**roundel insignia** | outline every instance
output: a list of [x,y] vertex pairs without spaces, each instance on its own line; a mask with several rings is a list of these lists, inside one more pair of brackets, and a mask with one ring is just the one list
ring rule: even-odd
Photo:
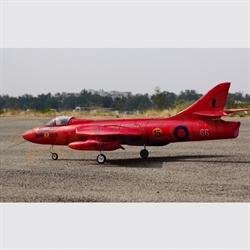
[[180,125],[175,128],[173,133],[175,137],[179,140],[183,141],[188,139],[189,135],[189,132],[187,127],[183,125]]
[[153,136],[157,137],[161,137],[162,135],[162,130],[159,128],[155,128],[152,132]]
[[49,133],[47,132],[45,132],[44,135],[45,138],[49,137]]

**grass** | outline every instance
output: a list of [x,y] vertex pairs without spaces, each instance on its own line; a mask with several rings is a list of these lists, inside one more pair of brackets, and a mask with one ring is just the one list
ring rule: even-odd
[[34,110],[25,111],[21,110],[17,110],[11,109],[12,110],[8,110],[0,112],[0,117],[33,117],[53,117],[65,115],[63,116],[85,117],[158,117],[156,116],[163,117],[168,117],[178,112],[176,109],[158,111],[153,109],[145,111],[126,112],[110,111],[108,112],[103,110],[81,111],[74,111],[68,110],[60,111],[54,111],[42,112]]
[[[59,111],[48,109],[43,110],[39,111],[35,110],[24,110],[10,109],[6,110],[0,109],[0,117],[21,117],[19,118],[28,117],[47,117],[51,118],[64,115],[64,116],[85,117],[168,117],[172,115],[176,114],[181,111],[188,107],[192,103],[186,102],[182,103],[177,103],[172,107],[168,109],[161,110],[151,109],[144,111],[127,112],[111,111],[103,109],[99,109],[88,111],[69,110]],[[250,117],[250,111],[248,112],[239,112],[228,115],[228,117]]]
[[[126,117],[168,117],[177,113],[186,108],[189,105],[183,105],[183,104],[173,108],[165,109],[161,111],[154,109],[147,110],[145,111],[125,112],[111,111],[107,111],[100,109],[89,111],[77,111],[67,110],[61,111],[47,110],[45,113],[44,111],[28,110],[27,111],[21,110],[12,109],[8,110],[0,110],[0,117],[18,117],[23,118],[28,117],[26,118],[39,117],[47,117],[52,118],[57,116],[61,116],[86,117],[121,117],[119,118]],[[250,117],[250,112],[240,112],[238,113],[234,113],[227,116],[229,117]]]

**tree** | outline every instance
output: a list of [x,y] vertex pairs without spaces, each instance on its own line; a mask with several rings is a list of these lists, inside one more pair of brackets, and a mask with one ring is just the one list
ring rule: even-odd
[[143,95],[139,94],[135,94],[137,95],[129,95],[126,100],[125,104],[123,108],[124,111],[126,111],[141,110],[139,111],[145,110],[153,106],[148,96],[148,94]]
[[124,110],[125,105],[127,100],[125,97],[118,97],[114,99],[112,105],[112,107],[113,109],[121,111]]
[[151,99],[153,103],[158,110],[162,110],[164,107],[164,95],[162,91],[161,93],[160,87],[157,86],[154,91],[155,91],[155,94],[151,96]]
[[189,102],[198,100],[201,96],[202,95],[198,94],[195,90],[184,90],[186,91],[181,91],[180,95],[178,96],[178,100],[181,101],[187,101]]
[[164,108],[167,108],[172,107],[175,102],[177,98],[177,95],[174,93],[165,91],[163,92],[164,98]]

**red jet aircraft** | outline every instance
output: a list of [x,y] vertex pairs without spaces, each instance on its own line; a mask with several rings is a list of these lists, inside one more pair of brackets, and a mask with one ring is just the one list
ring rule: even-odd
[[121,149],[125,150],[122,145],[140,146],[144,147],[140,152],[141,158],[147,158],[149,154],[145,146],[163,146],[175,142],[179,142],[209,140],[236,138],[239,133],[240,122],[228,121],[221,120],[221,117],[231,113],[250,110],[250,108],[234,109],[224,109],[225,104],[230,86],[230,82],[225,82],[217,85],[210,90],[203,96],[193,104],[186,109],[172,116],[165,118],[129,118],[95,119],[90,119],[61,116],[54,118],[45,125],[34,128],[24,133],[23,138],[31,142],[41,144],[48,144],[52,145],[52,159],[57,161],[58,155],[53,152],[53,145],[66,145],[72,149],[81,150],[92,150],[100,152],[97,157],[97,162],[103,164],[106,160],[106,156],[101,152]]

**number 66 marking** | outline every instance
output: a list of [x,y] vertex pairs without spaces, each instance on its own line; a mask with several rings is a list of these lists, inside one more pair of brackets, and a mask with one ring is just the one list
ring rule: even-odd
[[201,129],[200,132],[200,136],[204,137],[205,136],[209,136],[209,130],[207,129]]

